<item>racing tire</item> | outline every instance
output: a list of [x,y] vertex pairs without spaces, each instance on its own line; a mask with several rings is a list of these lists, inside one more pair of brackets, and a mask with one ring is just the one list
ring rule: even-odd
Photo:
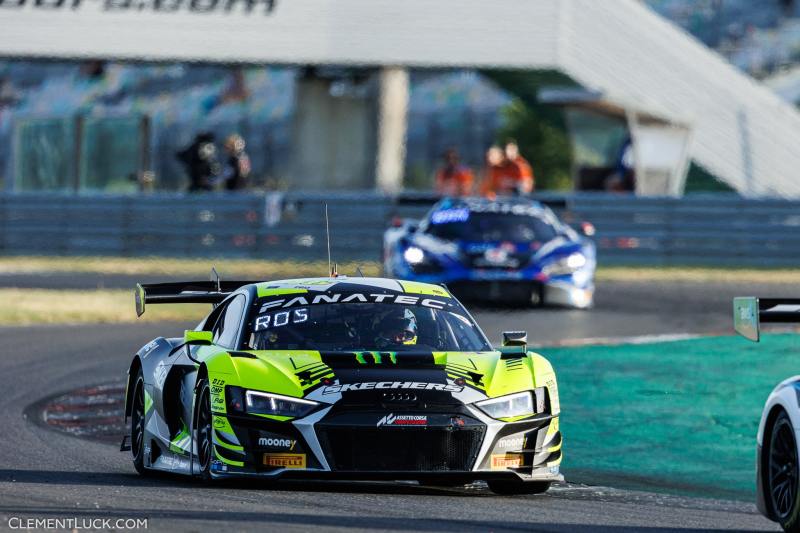
[[195,409],[193,425],[194,429],[194,441],[196,445],[197,453],[196,461],[199,467],[199,472],[198,476],[202,481],[206,482],[211,480],[211,462],[213,453],[212,428],[212,419],[210,403],[210,388],[206,379],[200,379],[196,386]]
[[766,448],[767,455],[765,463],[766,469],[765,498],[769,503],[774,517],[787,532],[800,532],[800,491],[798,491],[798,452],[794,429],[790,419],[785,411],[780,411],[769,430],[769,442]]
[[488,483],[489,489],[496,494],[501,495],[513,495],[536,494],[541,494],[546,492],[550,488],[551,482],[533,481],[525,481],[517,480],[513,481],[505,480],[490,480]]
[[144,444],[145,438],[144,434],[145,424],[145,407],[143,374],[140,367],[136,376],[132,401],[131,410],[130,441],[132,458],[135,469],[139,474],[144,475],[149,473],[144,464]]

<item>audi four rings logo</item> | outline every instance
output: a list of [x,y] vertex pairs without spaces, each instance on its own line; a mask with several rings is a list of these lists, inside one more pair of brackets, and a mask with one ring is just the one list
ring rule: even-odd
[[423,426],[427,425],[427,415],[395,415],[392,413],[383,417],[377,422],[376,427],[387,426]]

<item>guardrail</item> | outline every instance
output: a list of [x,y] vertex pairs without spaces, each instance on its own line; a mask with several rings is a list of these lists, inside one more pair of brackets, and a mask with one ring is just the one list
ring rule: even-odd
[[[419,218],[429,209],[433,198],[423,195],[409,195],[393,200],[374,193],[303,193],[122,196],[70,196],[54,194],[0,195],[0,254],[147,256],[146,255],[317,260],[326,260],[324,205],[329,209],[333,253],[336,260],[380,260],[383,232],[393,217]],[[574,224],[584,220],[594,223],[600,264],[669,266],[688,265],[776,267],[800,267],[800,202],[781,200],[747,200],[731,195],[690,195],[683,198],[638,198],[603,194],[545,195],[543,199],[560,205],[555,209]]]

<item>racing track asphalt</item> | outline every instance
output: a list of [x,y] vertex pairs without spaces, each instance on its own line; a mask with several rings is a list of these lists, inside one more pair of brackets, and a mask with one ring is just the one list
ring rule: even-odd
[[[760,517],[751,503],[691,499],[574,485],[559,486],[542,496],[498,497],[484,490],[447,490],[386,483],[233,483],[205,486],[180,477],[142,478],[135,474],[128,455],[107,444],[83,440],[49,430],[22,418],[25,407],[51,394],[93,384],[116,381],[124,374],[130,355],[145,342],[160,334],[180,334],[183,324],[138,324],[134,325],[45,326],[0,328],[3,350],[0,360],[0,527],[6,527],[10,517],[149,518],[150,530],[196,531],[219,527],[237,531],[277,528],[288,531],[335,530],[343,528],[430,531],[568,531],[777,530],[776,525]],[[690,285],[607,284],[598,294],[598,308],[592,311],[539,310],[511,312],[482,309],[474,314],[493,339],[503,330],[524,326],[535,342],[554,342],[565,338],[600,337],[692,331],[723,331],[729,328],[729,296],[743,291],[769,295],[770,286],[738,288]]]

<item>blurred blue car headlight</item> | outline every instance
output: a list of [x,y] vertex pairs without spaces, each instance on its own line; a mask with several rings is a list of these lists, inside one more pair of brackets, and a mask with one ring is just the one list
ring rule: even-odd
[[557,260],[546,265],[541,269],[543,273],[549,276],[557,276],[571,274],[583,268],[588,262],[584,254],[577,252]]
[[403,256],[406,262],[412,265],[416,265],[422,263],[425,259],[425,255],[424,251],[420,248],[415,246],[411,246],[405,250]]
[[443,268],[440,262],[431,254],[416,246],[411,245],[403,253],[403,258],[414,273],[422,275],[427,274],[436,274],[441,272]]

